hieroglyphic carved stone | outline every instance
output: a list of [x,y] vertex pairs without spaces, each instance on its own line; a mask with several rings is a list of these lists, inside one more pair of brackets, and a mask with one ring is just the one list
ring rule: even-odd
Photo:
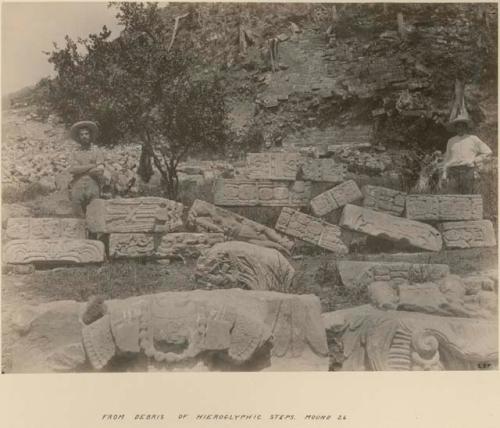
[[267,181],[228,179],[218,179],[215,184],[214,201],[216,205],[229,206],[291,206],[298,207],[307,206],[309,202],[311,193],[310,183],[301,181],[289,182]]
[[142,232],[146,233],[157,232],[171,232],[177,230],[182,226],[182,222],[181,218],[184,208],[182,204],[164,198],[154,197],[140,197],[138,198],[120,198],[109,200],[95,199],[88,206],[86,215],[87,225],[88,229],[93,232],[108,233],[125,233]]
[[340,227],[331,224],[324,221],[289,208],[283,208],[275,226],[277,230],[292,236],[339,254],[348,254],[348,248],[342,239],[342,235]]
[[442,235],[444,244],[446,248],[462,248],[485,247],[492,247],[496,245],[495,233],[492,222],[488,220],[478,220],[474,221],[462,221],[441,223],[439,228]]
[[364,287],[373,282],[388,281],[398,279],[402,279],[414,282],[418,282],[437,281],[448,275],[450,271],[448,265],[442,264],[420,264],[400,262],[369,262],[344,260],[339,260],[336,264],[343,285],[349,288],[360,287]]
[[81,239],[44,239],[42,240],[11,240],[5,245],[3,258],[6,263],[19,264],[50,262],[65,262],[82,264],[87,263],[95,263],[104,261],[104,245],[101,241]]
[[140,233],[126,234],[110,234],[109,243],[109,256],[115,258],[131,258],[140,257],[163,258],[175,256],[186,257],[195,257],[199,256],[201,252],[217,243],[225,241],[223,233],[181,233],[153,234],[144,234]]
[[386,212],[393,215],[402,216],[404,212],[407,193],[383,187],[370,185],[366,185],[361,188],[364,197],[363,202],[364,207],[377,211]]
[[483,218],[483,205],[481,195],[408,195],[406,199],[406,217],[410,219],[419,220],[478,220]]
[[432,227],[426,224],[393,216],[387,214],[348,204],[344,208],[339,225],[354,231],[365,233],[371,236],[387,239],[393,241],[406,243],[414,247],[420,248],[431,251],[440,251],[442,247],[442,239],[440,233]]
[[237,214],[204,201],[200,200],[195,200],[188,214],[188,224],[195,227],[197,231],[201,232],[222,233],[227,237],[235,240],[246,241],[254,244],[277,249],[286,253],[290,252],[294,244],[290,239],[270,228]]
[[351,203],[359,199],[363,196],[360,190],[354,180],[349,180],[333,188],[328,190],[313,198],[310,203],[314,214],[318,216],[322,216],[349,203]]
[[347,165],[336,162],[332,159],[310,159],[306,158],[301,162],[301,166],[305,180],[317,182],[340,183],[345,180],[345,175],[347,171]]
[[7,223],[7,230],[6,234],[9,239],[48,239],[67,238],[86,239],[85,221],[80,219],[66,218],[28,218],[10,218]]

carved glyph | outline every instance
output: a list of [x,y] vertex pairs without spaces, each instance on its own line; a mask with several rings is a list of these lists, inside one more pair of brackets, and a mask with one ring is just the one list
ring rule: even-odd
[[496,246],[495,232],[491,221],[487,220],[477,220],[475,221],[468,221],[448,222],[440,224],[439,229],[442,235],[444,244],[446,248],[462,248],[485,247],[491,247]]
[[483,208],[482,197],[479,195],[408,195],[406,199],[406,217],[410,219],[431,221],[434,220],[440,221],[447,220],[478,220],[483,218]]
[[364,185],[361,190],[363,194],[363,206],[372,210],[384,212],[397,216],[402,216],[404,212],[406,199],[406,193],[383,187],[370,185]]
[[316,216],[323,216],[336,209],[362,198],[362,194],[354,180],[349,180],[333,188],[328,190],[313,198],[310,203],[313,211]]
[[10,218],[7,223],[7,229],[6,234],[8,239],[50,239],[65,238],[86,239],[86,226],[84,220],[73,218],[27,218]]

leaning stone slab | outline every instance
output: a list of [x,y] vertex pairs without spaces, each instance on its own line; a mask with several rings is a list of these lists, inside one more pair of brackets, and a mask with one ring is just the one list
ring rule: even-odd
[[478,220],[483,218],[483,208],[482,197],[479,195],[408,195],[406,199],[406,217],[410,219],[429,221],[435,220],[439,221],[448,220]]
[[342,231],[340,227],[333,225],[322,220],[302,213],[298,211],[288,208],[283,208],[275,226],[277,230],[292,236],[339,254],[348,254],[348,249],[342,238]]
[[290,252],[294,244],[290,239],[277,232],[273,229],[258,223],[240,215],[201,200],[195,200],[188,214],[188,224],[194,227],[198,232],[219,233],[223,233],[226,237],[231,239],[249,242],[254,244],[277,249],[286,253]]
[[96,199],[91,202],[87,209],[86,217],[88,229],[92,232],[109,233],[125,233],[142,232],[146,233],[159,232],[171,232],[179,229],[183,224],[181,218],[184,208],[182,204],[164,198],[154,197],[141,197],[137,198],[120,198],[109,200]]
[[214,201],[216,205],[229,206],[285,206],[302,207],[308,205],[311,195],[311,188],[310,183],[301,181],[289,182],[249,180],[227,179],[218,179],[215,184]]
[[3,258],[4,262],[14,264],[45,263],[54,262],[83,264],[90,263],[98,263],[104,261],[105,252],[104,245],[101,241],[82,239],[42,239],[38,240],[12,240],[5,244]]
[[348,288],[358,288],[367,286],[374,282],[395,280],[403,279],[408,281],[421,283],[426,282],[437,281],[447,276],[451,272],[447,264],[423,264],[399,262],[374,262],[352,261],[346,260],[336,262],[338,272],[343,285]]
[[124,234],[110,234],[109,241],[109,255],[113,258],[137,258],[141,257],[160,258],[164,258],[176,256],[185,257],[196,257],[200,255],[202,251],[211,247],[215,244],[224,241],[224,235],[221,233],[182,233],[152,234],[144,234],[140,233]]
[[348,204],[344,208],[339,225],[348,229],[392,241],[405,243],[417,248],[421,248],[430,251],[440,251],[442,247],[442,239],[440,233],[435,229],[429,225],[411,220],[401,218],[369,209]]
[[349,180],[333,188],[328,190],[313,198],[310,203],[314,214],[317,216],[323,216],[336,209],[362,198],[362,194],[354,180]]
[[383,187],[370,185],[364,185],[361,190],[364,197],[363,202],[363,206],[367,208],[397,216],[402,216],[404,212],[407,193]]
[[492,247],[496,245],[495,233],[492,222],[488,220],[478,220],[474,221],[463,221],[442,223],[438,226],[442,235],[444,244],[446,248],[462,248],[485,247]]
[[10,218],[7,223],[6,237],[10,239],[50,239],[65,238],[86,239],[86,227],[85,220],[73,218],[34,218],[27,217],[23,218]]

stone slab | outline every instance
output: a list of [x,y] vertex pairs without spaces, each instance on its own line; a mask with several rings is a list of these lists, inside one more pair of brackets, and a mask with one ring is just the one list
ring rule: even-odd
[[254,244],[277,249],[286,253],[290,252],[294,244],[289,238],[277,232],[273,229],[258,223],[243,216],[201,200],[195,200],[188,214],[188,224],[194,227],[198,232],[223,233],[226,237],[231,239],[249,242]]
[[275,226],[277,230],[292,236],[339,254],[348,254],[348,249],[342,238],[342,231],[340,227],[328,223],[324,221],[289,208],[283,208]]
[[365,287],[374,282],[395,280],[400,279],[419,283],[437,281],[447,276],[451,272],[447,264],[423,264],[400,262],[370,262],[343,260],[336,263],[338,272],[340,276],[342,283],[345,287],[354,288]]
[[482,197],[479,195],[408,195],[406,199],[406,217],[409,219],[430,221],[434,220],[438,221],[449,220],[478,220],[483,218],[483,208]]
[[361,188],[364,197],[363,202],[363,206],[376,211],[385,212],[392,215],[398,216],[402,216],[404,212],[407,193],[379,186],[366,185]]
[[307,159],[307,158],[302,161],[301,165],[304,179],[315,182],[319,182],[340,183],[345,180],[345,178],[347,171],[347,165],[336,162],[332,159]]
[[311,195],[311,187],[310,183],[302,181],[289,182],[269,181],[248,180],[230,179],[219,179],[215,181],[214,199],[215,205],[230,206],[283,206],[302,207],[308,205]]
[[477,220],[475,221],[463,221],[442,223],[439,225],[439,229],[442,235],[444,244],[446,248],[463,248],[486,247],[491,247],[496,246],[495,232],[491,221],[487,220]]
[[375,237],[386,239],[392,241],[405,243],[415,247],[430,251],[440,251],[442,247],[442,241],[441,234],[434,228],[426,224],[411,220],[401,218],[369,209],[348,204],[344,208],[340,221],[340,226]]
[[363,196],[360,190],[354,180],[349,180],[333,188],[328,190],[313,198],[310,203],[313,213],[317,216],[323,216],[334,210],[342,207],[347,204],[362,198]]
[[110,234],[109,241],[109,255],[113,258],[136,258],[140,257],[159,258],[163,258],[175,256],[188,257],[196,257],[200,255],[202,251],[211,247],[215,244],[225,241],[223,233],[181,233],[153,234],[144,234],[140,233],[124,234]]
[[86,225],[85,220],[73,218],[40,218],[20,217],[18,218],[10,218],[7,223],[6,235],[8,239],[52,239],[63,238],[86,239]]
[[92,232],[107,233],[132,233],[136,232],[151,233],[172,232],[178,230],[183,224],[181,218],[184,208],[182,204],[168,199],[157,197],[140,197],[138,198],[120,198],[109,200],[95,199],[88,206],[86,215],[87,225],[88,229]]
[[19,264],[40,263],[50,263],[54,262],[84,264],[87,263],[98,263],[104,261],[105,253],[104,245],[101,241],[82,239],[42,239],[38,240],[12,240],[7,243],[4,248],[3,259],[5,263]]

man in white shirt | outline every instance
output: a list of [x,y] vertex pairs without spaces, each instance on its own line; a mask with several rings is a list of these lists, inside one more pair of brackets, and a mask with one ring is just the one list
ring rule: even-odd
[[474,176],[476,168],[480,166],[492,153],[491,149],[482,141],[478,137],[467,132],[469,123],[467,119],[456,118],[451,124],[457,135],[451,138],[448,142],[443,164],[442,181],[447,181],[447,187],[450,193],[469,194],[474,194]]

